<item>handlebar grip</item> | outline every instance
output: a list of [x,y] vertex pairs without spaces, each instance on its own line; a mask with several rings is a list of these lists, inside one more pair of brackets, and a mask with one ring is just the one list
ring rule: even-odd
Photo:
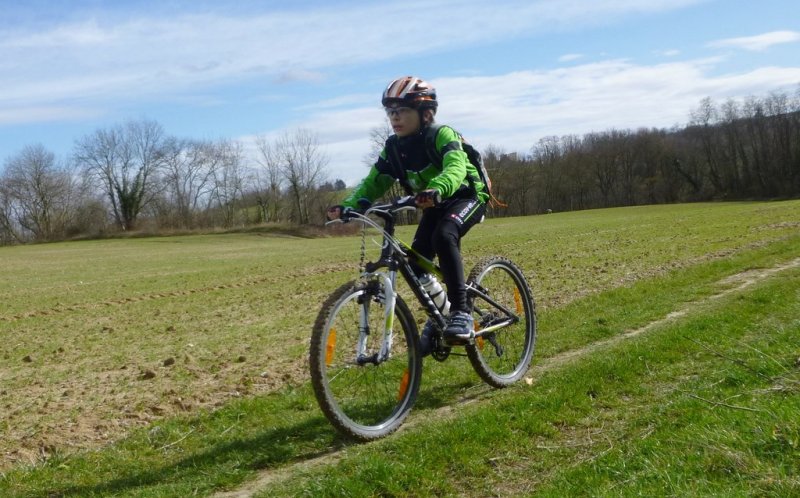
[[352,215],[358,211],[354,209],[349,207],[343,207],[341,210],[340,219],[341,217],[342,222],[346,223],[347,222],[354,216]]

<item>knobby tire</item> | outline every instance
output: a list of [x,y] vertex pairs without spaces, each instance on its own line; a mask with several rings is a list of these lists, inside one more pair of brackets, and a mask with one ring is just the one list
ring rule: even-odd
[[367,337],[368,353],[372,354],[379,350],[383,335],[384,312],[381,286],[374,282],[350,282],[340,287],[325,301],[316,320],[312,334],[310,350],[310,362],[312,385],[319,405],[331,424],[344,434],[355,439],[364,441],[384,437],[397,429],[411,410],[418,393],[422,371],[422,361],[419,351],[416,322],[406,303],[398,295],[394,315],[392,355],[387,361],[377,364],[356,364],[355,355],[359,334],[358,314],[365,300],[369,301],[370,333]]
[[[505,327],[493,333],[494,344],[487,338],[477,338],[474,344],[466,346],[467,355],[475,371],[485,382],[494,387],[501,388],[506,387],[520,380],[526,373],[533,357],[536,339],[536,310],[531,289],[521,270],[511,261],[504,257],[492,256],[483,259],[477,263],[468,276],[468,282],[485,289],[490,297],[521,317],[519,322]],[[470,293],[469,298],[473,306],[473,314],[477,331],[491,321],[493,317],[503,315],[497,308],[474,293]],[[498,347],[502,350],[498,354]]]

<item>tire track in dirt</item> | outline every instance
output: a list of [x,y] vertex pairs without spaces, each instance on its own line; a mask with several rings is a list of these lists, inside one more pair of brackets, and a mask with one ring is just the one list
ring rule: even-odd
[[645,333],[655,328],[683,317],[705,304],[743,290],[758,282],[775,274],[790,269],[800,267],[800,257],[782,265],[770,268],[757,270],[749,270],[726,278],[717,282],[720,286],[732,285],[734,286],[707,297],[703,300],[690,303],[682,309],[669,313],[663,318],[650,323],[642,327],[619,334],[610,338],[597,341],[578,349],[567,351],[543,360],[531,369],[532,372],[541,372],[561,366],[573,359],[593,353],[602,348],[611,347],[624,341]]
[[[704,305],[745,289],[780,272],[800,267],[800,257],[780,265],[770,268],[748,270],[718,281],[717,285],[730,287],[699,301],[691,302],[681,309],[670,313],[664,317],[639,328],[621,333],[610,338],[597,341],[580,348],[563,352],[540,361],[529,369],[530,378],[563,366],[569,362],[616,345],[686,316]],[[286,479],[296,471],[313,469],[320,466],[335,463],[342,458],[347,448],[332,450],[309,459],[303,460],[277,468],[267,469],[260,472],[257,477],[236,490],[216,493],[213,498],[248,498],[261,491],[269,485]],[[470,395],[463,397],[453,404],[436,409],[431,415],[438,420],[455,412],[457,408],[479,401],[495,390],[483,384],[476,387]],[[422,416],[414,420],[408,420],[397,432],[403,432],[412,428],[422,422]]]
[[124,297],[96,302],[75,304],[25,312],[9,316],[0,316],[0,321],[12,322],[34,317],[59,315],[71,312],[85,311],[102,307],[123,306],[128,304],[167,298],[182,297],[228,289],[250,287],[269,282],[271,278],[262,279],[190,289],[166,292],[159,292],[130,297]]

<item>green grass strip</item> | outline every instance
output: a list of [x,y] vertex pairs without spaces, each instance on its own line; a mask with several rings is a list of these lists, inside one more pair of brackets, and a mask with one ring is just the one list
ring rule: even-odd
[[[797,267],[730,295],[705,302],[681,319],[670,321],[636,337],[593,352],[548,370],[531,387],[521,386],[490,396],[486,402],[458,408],[458,412],[378,444],[356,448],[334,465],[293,473],[280,484],[264,490],[256,496],[480,496],[515,495],[568,496],[797,496],[800,488],[800,271]],[[613,291],[606,296],[609,313],[625,305]],[[669,294],[672,279],[659,279]]]

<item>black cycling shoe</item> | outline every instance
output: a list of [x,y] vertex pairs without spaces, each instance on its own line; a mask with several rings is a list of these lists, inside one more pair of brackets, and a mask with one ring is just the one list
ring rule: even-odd
[[465,312],[457,311],[451,314],[443,334],[446,343],[451,345],[466,344],[471,343],[474,339],[474,321],[471,314]]

